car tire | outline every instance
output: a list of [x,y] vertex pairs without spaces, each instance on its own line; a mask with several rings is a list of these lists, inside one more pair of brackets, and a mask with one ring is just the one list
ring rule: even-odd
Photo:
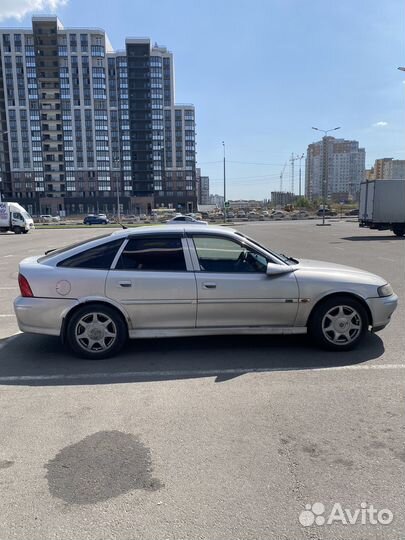
[[392,228],[394,234],[399,237],[403,237],[405,234],[405,226],[397,225],[399,226],[394,226],[393,229]]
[[17,234],[22,234],[22,232],[23,232],[21,227],[17,226],[16,225],[13,229],[14,233]]
[[66,331],[66,342],[72,351],[79,357],[94,360],[104,359],[116,355],[126,343],[128,335],[128,331],[126,323],[123,317],[113,308],[106,305],[96,304],[88,304],[74,312],[67,322]]
[[311,315],[308,326],[308,335],[324,349],[338,351],[347,351],[353,349],[361,342],[364,337],[369,325],[368,315],[363,305],[358,301],[352,297],[343,295],[324,300],[316,307]]

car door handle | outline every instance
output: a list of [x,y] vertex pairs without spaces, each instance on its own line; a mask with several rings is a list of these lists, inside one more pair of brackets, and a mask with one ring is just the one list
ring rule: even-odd
[[130,287],[132,286],[132,282],[130,281],[120,281],[119,284],[120,287]]
[[203,288],[208,289],[215,289],[216,287],[216,283],[210,282],[207,282],[203,283]]

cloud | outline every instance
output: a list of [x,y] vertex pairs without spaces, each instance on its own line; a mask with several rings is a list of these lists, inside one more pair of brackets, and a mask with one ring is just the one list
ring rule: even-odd
[[375,123],[374,122],[373,127],[384,127],[388,125],[388,122],[384,121],[380,121]]
[[29,13],[37,13],[46,10],[50,10],[54,12],[58,8],[67,4],[68,0],[1,0],[0,22],[7,19],[15,19],[20,20]]

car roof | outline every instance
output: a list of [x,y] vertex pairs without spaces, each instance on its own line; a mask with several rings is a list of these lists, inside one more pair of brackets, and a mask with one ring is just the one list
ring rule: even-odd
[[135,227],[113,232],[111,236],[115,237],[119,236],[122,237],[133,236],[143,234],[170,233],[182,233],[186,232],[199,233],[209,233],[226,235],[231,236],[235,233],[235,229],[227,227],[223,227],[202,225],[195,224],[189,225],[187,223],[179,225],[170,225],[170,224],[151,226]]

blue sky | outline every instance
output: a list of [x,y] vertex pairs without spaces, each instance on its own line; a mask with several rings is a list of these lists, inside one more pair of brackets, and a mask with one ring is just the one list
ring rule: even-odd
[[[229,0],[220,2],[212,0],[117,0],[113,2],[96,2],[92,0],[0,0],[0,25],[5,26],[29,26],[33,8],[43,7],[42,13],[57,13],[65,26],[91,26],[106,29],[114,48],[123,48],[126,37],[147,36],[172,50],[175,56],[177,102],[192,102],[196,105],[198,162],[203,172],[211,177],[211,191],[220,193],[222,189],[222,141],[226,141],[228,198],[265,198],[278,187],[280,170],[291,154],[305,152],[308,144],[319,138],[311,125],[326,129],[341,125],[337,136],[358,140],[366,150],[366,162],[369,167],[377,157],[405,158],[405,75],[395,68],[405,64],[404,0],[338,0]],[[285,188],[290,182],[290,167],[286,166]]]

